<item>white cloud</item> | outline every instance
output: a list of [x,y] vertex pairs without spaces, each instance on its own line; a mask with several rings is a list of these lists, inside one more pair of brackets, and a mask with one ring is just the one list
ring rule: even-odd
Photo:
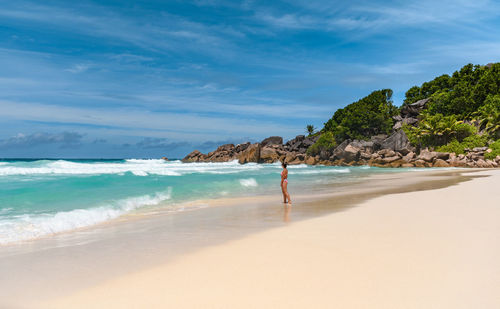
[[90,65],[86,64],[76,64],[69,68],[65,70],[67,71],[76,74],[85,72],[86,71],[90,68]]
[[500,16],[500,4],[494,1],[486,0],[448,0],[442,1],[425,0],[417,2],[394,2],[390,4],[376,1],[367,2],[358,4],[354,2],[349,5],[330,5],[324,2],[312,1],[293,3],[300,6],[302,10],[292,9],[288,12],[273,15],[261,9],[255,16],[257,20],[279,28],[292,29],[314,29],[320,31],[356,31],[377,32],[404,26],[428,28],[438,25],[452,25],[460,27],[466,24],[473,24],[486,19]]
[[318,26],[317,21],[313,18],[309,16],[302,16],[294,14],[273,15],[273,14],[265,12],[261,12],[256,15],[256,18],[275,27],[283,28],[296,29],[301,29],[314,28]]
[[106,108],[96,109],[77,107],[60,106],[34,103],[24,103],[8,101],[0,101],[0,119],[9,119],[48,122],[66,124],[79,124],[105,126],[120,128],[150,130],[161,130],[165,132],[177,132],[190,133],[194,136],[199,133],[207,135],[212,134],[215,138],[222,134],[229,136],[265,136],[275,134],[290,136],[299,130],[296,125],[286,125],[263,121],[251,120],[247,119],[243,121],[236,118],[224,118],[213,116],[205,116],[190,114],[167,112],[151,112],[141,109]]

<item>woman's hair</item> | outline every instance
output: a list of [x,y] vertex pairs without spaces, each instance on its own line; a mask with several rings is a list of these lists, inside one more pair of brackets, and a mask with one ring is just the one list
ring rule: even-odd
[[287,167],[287,163],[283,162],[282,161],[282,165],[285,169]]

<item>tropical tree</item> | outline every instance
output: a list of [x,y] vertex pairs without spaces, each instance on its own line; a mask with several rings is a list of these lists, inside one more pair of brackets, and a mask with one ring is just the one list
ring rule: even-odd
[[309,136],[315,133],[316,129],[317,128],[313,127],[315,126],[310,124],[306,126],[306,130]]
[[472,125],[465,123],[461,120],[457,120],[457,116],[454,115],[446,116],[439,114],[432,115],[425,111],[421,116],[421,119],[416,127],[408,126],[404,127],[405,131],[408,135],[411,142],[422,147],[444,145],[455,139],[461,141],[465,138],[473,134],[477,133],[477,129]]
[[376,91],[356,102],[350,104],[343,108],[336,111],[331,119],[325,123],[324,131],[328,131],[333,133],[338,144],[347,139],[365,139],[378,134],[390,134],[394,122],[392,118],[399,110],[394,106],[392,100],[392,89],[385,89]]
[[427,98],[431,99],[428,108],[429,113],[434,114],[453,115],[457,115],[459,119],[470,119],[473,114],[485,103],[488,96],[500,94],[500,63],[495,63],[484,66],[468,64],[452,74],[451,76],[445,75],[440,76],[431,81],[423,83],[421,86],[414,86],[407,91],[405,96],[404,105],[413,103],[421,99]]
[[479,124],[480,130],[481,130],[495,138],[500,138],[500,95],[489,95],[485,101],[484,105],[479,108],[475,115]]

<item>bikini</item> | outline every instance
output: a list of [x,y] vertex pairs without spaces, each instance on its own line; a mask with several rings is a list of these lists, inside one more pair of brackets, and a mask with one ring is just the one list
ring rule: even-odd
[[[284,169],[281,174],[282,178],[283,177]],[[286,177],[284,180],[284,182],[288,182]]]

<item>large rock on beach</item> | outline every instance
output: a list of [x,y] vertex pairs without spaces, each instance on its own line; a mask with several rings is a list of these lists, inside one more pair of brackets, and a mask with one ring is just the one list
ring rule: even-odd
[[340,144],[333,150],[333,154],[330,156],[330,160],[334,160],[345,159],[344,156],[345,155],[344,151],[351,141],[352,140],[347,139]]
[[306,153],[307,149],[315,143],[319,137],[319,135],[315,136],[310,136],[306,137],[303,135],[298,135],[293,139],[289,140],[284,146],[284,149],[287,151]]
[[358,160],[360,156],[361,148],[359,148],[355,146],[351,143],[344,148],[343,156],[342,158],[347,162],[351,162],[356,161]]
[[416,156],[414,152],[409,152],[409,153],[405,155],[402,159],[407,163],[411,162]]
[[424,167],[429,166],[425,163],[427,162],[421,159],[417,159],[417,160],[413,162],[414,166],[417,167]]
[[262,140],[261,145],[261,147],[264,147],[268,145],[282,145],[283,143],[283,138],[279,136],[272,136]]
[[260,151],[261,147],[259,143],[255,143],[250,145],[240,154],[238,159],[240,164],[242,164],[250,162],[256,162],[256,163],[260,161]]
[[181,160],[184,162],[201,162],[205,160],[206,155],[202,154],[200,151],[196,150],[195,150],[190,153],[183,159]]
[[235,146],[234,151],[235,153],[239,153],[247,149],[250,145],[251,143],[249,142],[245,142],[247,143],[242,143]]
[[450,164],[442,159],[436,159],[434,163],[433,162],[433,167],[449,167],[450,165]]
[[214,162],[225,162],[233,160],[236,158],[235,155],[234,151],[235,147],[234,144],[226,144],[219,146],[216,150],[211,152],[206,155],[205,161]]
[[414,150],[412,146],[411,146],[407,136],[406,135],[403,130],[400,130],[395,132],[381,143],[381,148],[386,149],[390,149],[405,155]]
[[387,135],[383,134],[378,134],[380,135],[375,135],[370,138],[370,140],[372,143],[373,151],[376,151],[382,148],[381,146],[383,142],[387,137]]
[[279,160],[281,155],[277,148],[265,146],[260,149],[260,158],[259,162],[267,163],[271,163],[275,162]]
[[381,158],[381,162],[386,164],[391,163],[400,159],[402,159],[397,155],[389,157],[384,157],[382,160]]
[[396,152],[394,150],[390,149],[383,149],[381,150],[380,150],[376,153],[381,157],[391,157],[396,155]]
[[427,151],[429,150],[426,149],[422,150],[417,158],[418,160],[422,160],[428,162],[433,162],[437,157],[437,153],[435,152]]
[[315,157],[311,156],[306,156],[305,161],[305,163],[309,165],[313,165],[317,163],[317,161]]
[[348,145],[350,145],[355,148],[360,149],[360,150],[370,154],[374,152],[374,142],[372,141],[358,140],[354,140]]

